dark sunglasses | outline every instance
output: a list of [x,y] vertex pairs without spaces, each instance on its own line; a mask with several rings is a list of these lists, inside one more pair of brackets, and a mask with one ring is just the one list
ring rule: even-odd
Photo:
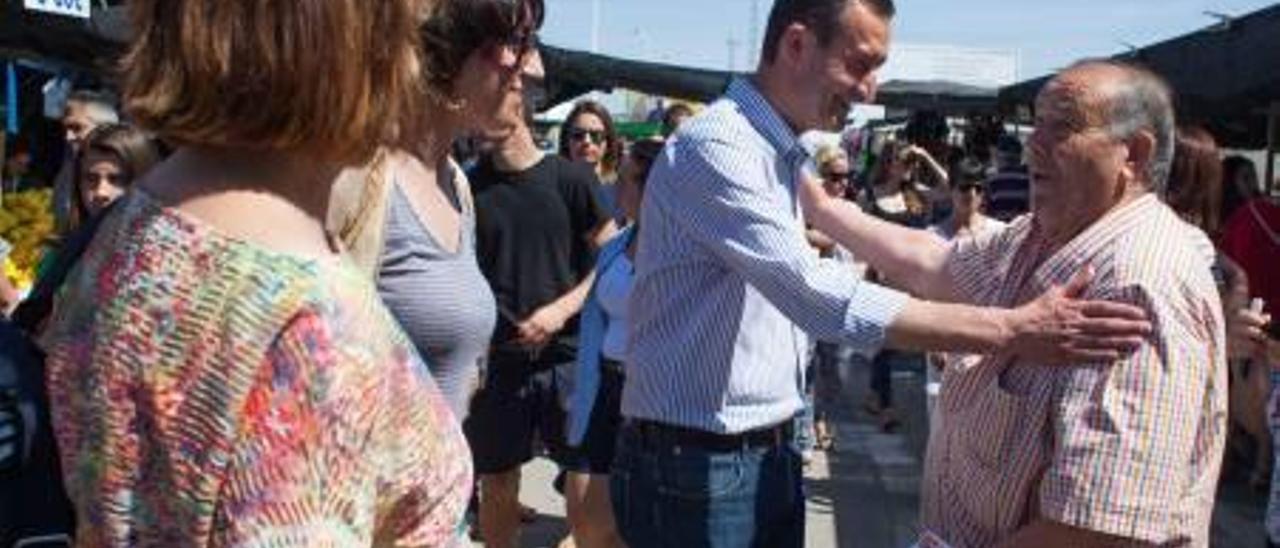
[[826,173],[822,175],[825,182],[832,183],[845,184],[847,185],[850,179],[850,174],[846,172],[837,172],[833,173]]
[[506,40],[504,44],[516,52],[519,58],[522,58],[540,45],[540,36],[536,31],[526,30],[520,30]]
[[569,131],[569,139],[573,142],[579,142],[584,140],[588,140],[593,144],[600,144],[604,142],[605,138],[605,132],[601,130],[590,130],[574,128]]
[[955,187],[957,191],[963,193],[967,193],[973,191],[981,194],[985,193],[985,187],[980,184],[960,184]]

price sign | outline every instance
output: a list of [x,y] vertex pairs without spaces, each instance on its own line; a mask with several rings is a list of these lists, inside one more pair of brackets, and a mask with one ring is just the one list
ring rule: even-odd
[[82,18],[90,18],[90,2],[93,0],[24,0],[24,6],[26,9]]

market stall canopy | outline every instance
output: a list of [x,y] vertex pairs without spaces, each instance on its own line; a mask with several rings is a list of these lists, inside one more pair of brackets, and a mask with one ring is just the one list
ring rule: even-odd
[[546,85],[547,96],[544,105],[556,105],[592,91],[609,91],[620,88],[647,94],[707,103],[720,95],[727,87],[733,75],[728,72],[622,59],[588,52],[572,50],[543,44],[541,50],[547,76]]
[[[1180,122],[1205,125],[1216,137],[1221,145],[1234,148],[1259,149],[1267,145],[1265,111],[1273,104],[1280,103],[1280,4],[1236,18],[1225,19],[1220,23],[1198,31],[1113,57],[1145,66],[1165,77],[1176,92]],[[1032,105],[1039,90],[1049,80],[1047,76],[1003,88],[998,95],[1001,103],[1009,112]]]
[[109,72],[112,64],[122,51],[128,36],[126,17],[123,7],[94,7],[91,19],[86,20],[26,10],[23,6],[23,0],[2,0],[0,7],[0,57],[30,59],[50,66],[93,73]]
[[[638,61],[544,45],[542,51],[547,74],[547,95],[545,104],[556,105],[591,91],[608,91],[621,88],[648,94],[707,103],[722,94],[735,74],[731,72]],[[943,81],[891,81],[880,87],[876,103],[893,110],[935,110],[950,114],[963,114],[975,112],[993,112],[997,106],[997,90]]]
[[877,103],[894,110],[907,110],[912,111],[927,110],[956,115],[993,112],[997,106],[997,89],[981,87],[940,80],[918,81],[892,80],[881,85],[878,90]]

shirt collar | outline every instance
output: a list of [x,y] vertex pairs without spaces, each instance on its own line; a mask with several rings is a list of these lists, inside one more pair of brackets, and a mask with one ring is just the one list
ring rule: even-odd
[[752,125],[781,156],[793,160],[807,158],[807,154],[798,137],[786,122],[761,93],[754,83],[746,77],[736,77],[731,82],[725,93],[726,98],[739,105],[743,114]]
[[1059,279],[1064,271],[1072,274],[1084,265],[1089,263],[1097,254],[1107,249],[1110,242],[1125,235],[1136,226],[1156,215],[1163,204],[1153,193],[1147,193],[1126,204],[1109,211],[1065,245],[1055,252],[1036,269],[1036,277],[1040,287],[1046,287],[1051,283],[1062,283],[1065,279]]

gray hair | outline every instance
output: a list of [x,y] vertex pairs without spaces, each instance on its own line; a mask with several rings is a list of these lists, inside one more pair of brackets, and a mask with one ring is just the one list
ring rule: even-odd
[[67,97],[67,103],[77,103],[85,106],[86,113],[95,125],[119,124],[119,115],[113,97],[107,93],[84,89],[74,91]]
[[1124,73],[1125,77],[1106,90],[1106,131],[1114,139],[1127,140],[1142,131],[1149,131],[1155,139],[1155,148],[1153,156],[1145,172],[1146,184],[1150,190],[1160,195],[1164,194],[1173,162],[1175,147],[1176,126],[1172,90],[1163,78],[1146,68],[1127,63],[1111,60],[1086,60],[1072,66],[1068,71],[1079,68],[1098,67],[1116,69]]

